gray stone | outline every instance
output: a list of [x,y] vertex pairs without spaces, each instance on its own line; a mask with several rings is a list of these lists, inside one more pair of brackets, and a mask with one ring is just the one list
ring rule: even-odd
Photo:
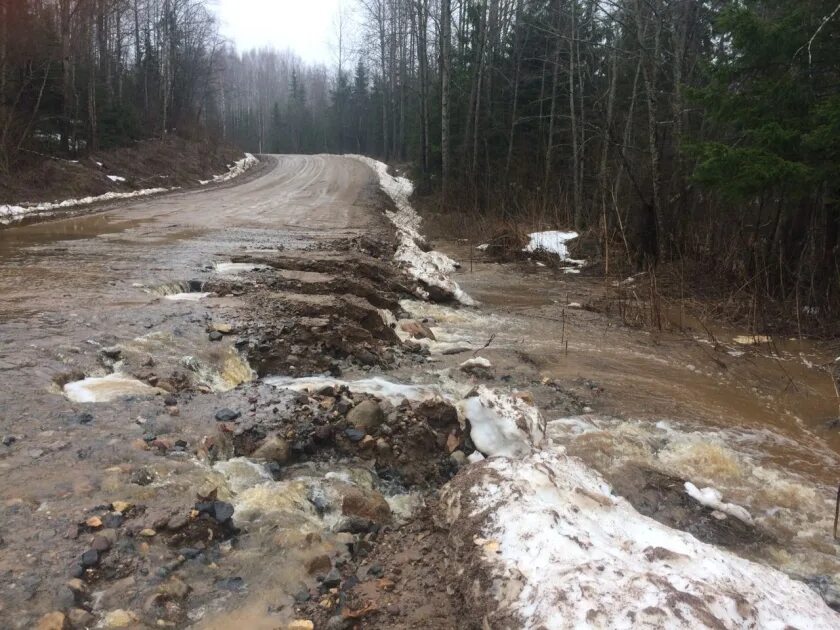
[[377,402],[372,400],[365,400],[351,410],[347,415],[347,420],[350,425],[362,429],[370,430],[375,429],[381,425],[385,419],[385,415]]

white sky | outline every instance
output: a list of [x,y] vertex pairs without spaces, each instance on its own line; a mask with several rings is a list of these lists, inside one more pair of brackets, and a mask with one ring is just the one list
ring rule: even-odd
[[334,64],[335,34],[334,20],[342,0],[216,0],[216,10],[221,22],[221,32],[233,41],[240,51],[269,46],[282,50],[290,48],[306,62]]

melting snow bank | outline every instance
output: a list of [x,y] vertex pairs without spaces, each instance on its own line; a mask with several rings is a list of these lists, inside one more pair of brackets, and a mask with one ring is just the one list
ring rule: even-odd
[[214,175],[210,180],[199,180],[200,185],[205,185],[211,183],[219,183],[228,181],[242,174],[255,165],[259,163],[259,159],[250,153],[245,153],[245,157],[237,161],[229,168],[228,172],[220,175]]
[[438,521],[449,528],[453,546],[460,550],[464,570],[462,595],[488,627],[555,628],[578,627],[632,628],[638,627],[679,628],[717,627],[796,628],[840,628],[840,618],[809,588],[768,567],[755,564],[638,514],[626,500],[612,495],[609,484],[579,460],[556,451],[541,451],[516,459],[494,458],[469,466],[442,490]]
[[146,196],[166,192],[171,189],[163,188],[152,188],[129,192],[109,192],[102,195],[92,196],[76,199],[70,199],[59,202],[25,203],[17,206],[5,205],[0,205],[0,225],[6,225],[23,220],[27,215],[38,213],[49,214],[55,210],[87,205],[99,202]]
[[[386,215],[396,228],[399,241],[395,259],[404,265],[412,277],[431,288],[436,289],[466,305],[474,305],[475,301],[466,293],[447,275],[457,268],[456,262],[442,253],[434,251],[426,252],[421,247],[423,240],[419,232],[421,219],[409,202],[409,198],[413,191],[413,185],[409,179],[390,175],[386,164],[361,155],[347,155],[367,164],[377,173],[381,187],[397,206],[397,212],[386,211]],[[428,294],[421,296],[427,298]]]
[[730,515],[740,520],[745,523],[752,525],[753,520],[749,512],[744,508],[738,505],[730,503],[726,503],[722,501],[722,494],[717,490],[713,488],[707,487],[700,490],[692,482],[685,482],[684,487],[688,495],[703,505],[708,507]]

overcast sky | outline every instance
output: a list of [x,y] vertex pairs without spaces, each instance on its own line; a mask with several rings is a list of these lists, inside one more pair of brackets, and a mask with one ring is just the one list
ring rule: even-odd
[[[269,46],[282,50],[289,48],[295,51],[304,61],[334,64],[335,35],[334,20],[342,0],[216,0],[216,9],[221,21],[222,33],[234,41],[240,51]],[[344,0],[345,6],[349,0]]]

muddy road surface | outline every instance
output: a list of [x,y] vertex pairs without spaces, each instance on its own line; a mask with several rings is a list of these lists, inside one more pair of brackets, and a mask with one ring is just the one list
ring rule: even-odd
[[[835,434],[809,417],[796,423],[796,408],[830,414],[822,381],[799,383],[799,398],[778,394],[779,376],[752,347],[716,346],[622,328],[609,316],[580,308],[596,291],[586,280],[482,260],[464,269],[426,245],[408,201],[411,185],[370,160],[333,156],[263,156],[260,165],[227,185],[119,205],[80,217],[0,230],[0,626],[11,628],[404,628],[561,627],[572,619],[598,626],[628,614],[642,627],[734,626],[776,622],[794,627],[840,627],[830,607],[840,605],[839,564],[830,534],[832,467],[839,463]],[[462,243],[442,239],[440,245],[454,257],[474,258]],[[524,516],[493,520],[512,507]],[[645,597],[630,598],[626,578]],[[802,361],[826,361],[827,349]],[[791,361],[785,378],[798,378]]]

